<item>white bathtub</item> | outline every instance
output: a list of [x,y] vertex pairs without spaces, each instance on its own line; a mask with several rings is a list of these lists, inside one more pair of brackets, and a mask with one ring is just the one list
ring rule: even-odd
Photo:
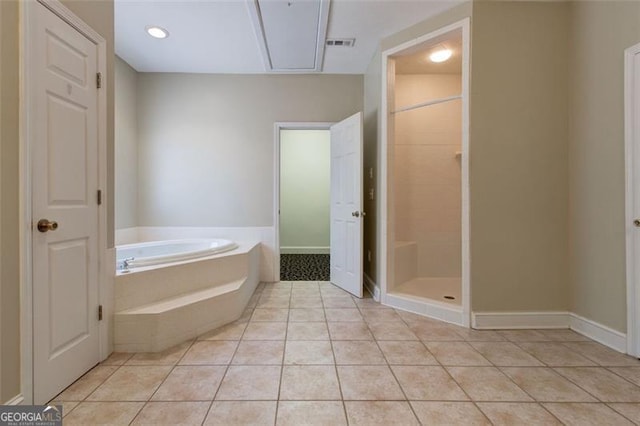
[[124,245],[116,247],[116,268],[120,271],[130,270],[130,269],[197,259],[232,250],[238,247],[236,243],[232,241],[224,239],[183,239],[181,240],[175,240],[157,241]]

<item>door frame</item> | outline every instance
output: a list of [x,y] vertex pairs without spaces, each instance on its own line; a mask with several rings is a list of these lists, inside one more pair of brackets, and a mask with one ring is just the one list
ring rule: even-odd
[[636,69],[634,62],[634,56],[640,54],[640,43],[625,50],[624,66],[625,70],[624,85],[625,126],[625,207],[626,271],[627,301],[627,353],[636,357],[640,356],[640,277],[636,273],[635,264],[640,253],[640,248],[635,242],[638,230],[633,224],[634,217],[634,204],[640,203],[634,196],[634,181],[640,181],[640,172],[634,173],[634,157],[640,160],[640,134],[636,133],[636,126],[639,124],[634,122],[640,108],[640,100],[637,96],[640,90],[635,90],[634,75],[640,73],[640,69]]
[[462,202],[461,216],[462,224],[462,269],[461,273],[462,289],[462,316],[456,313],[438,303],[429,307],[430,311],[441,319],[467,327],[471,325],[471,297],[470,274],[471,265],[470,252],[470,187],[469,164],[469,128],[470,116],[469,112],[470,62],[470,18],[464,19],[383,51],[381,56],[382,62],[381,108],[379,113],[380,121],[380,132],[379,163],[380,177],[378,190],[380,203],[378,224],[379,250],[377,261],[379,268],[379,275],[382,304],[388,304],[387,296],[388,284],[394,268],[390,268],[388,221],[390,216],[388,211],[389,157],[388,153],[389,125],[389,90],[390,90],[388,65],[390,56],[455,30],[462,30],[463,43],[462,72],[462,156],[461,160]]
[[329,130],[335,122],[276,122],[274,125],[274,193],[273,204],[274,234],[273,239],[274,243],[273,262],[273,277],[275,282],[280,281],[280,188],[280,159],[281,147],[280,136],[281,130]]
[[[33,17],[39,4],[44,6],[94,43],[97,48],[97,69],[102,75],[102,85],[97,94],[98,156],[98,183],[104,201],[109,200],[107,169],[107,43],[104,38],[57,0],[38,0],[34,2],[26,1],[21,2],[20,59],[20,129],[19,152],[20,157],[19,192],[20,221],[19,226],[20,252],[20,294],[21,324],[20,329],[21,351],[21,394],[26,404],[32,404],[34,391],[33,384],[33,287],[32,272],[33,268],[32,249],[32,162],[31,151],[34,144],[29,124],[35,104],[32,89],[31,57],[33,50]],[[105,359],[110,353],[109,325],[109,315],[111,303],[107,296],[112,294],[115,266],[109,263],[107,244],[108,229],[107,225],[108,203],[104,202],[98,208],[98,303],[106,308],[105,320],[99,322],[99,349],[100,359]]]

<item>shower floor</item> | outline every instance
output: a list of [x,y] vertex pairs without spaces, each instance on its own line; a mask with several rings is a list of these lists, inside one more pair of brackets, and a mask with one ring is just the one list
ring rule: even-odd
[[[405,282],[393,289],[393,293],[397,294],[422,297],[458,306],[461,306],[461,277],[418,277]],[[445,296],[451,296],[456,299],[446,299]]]

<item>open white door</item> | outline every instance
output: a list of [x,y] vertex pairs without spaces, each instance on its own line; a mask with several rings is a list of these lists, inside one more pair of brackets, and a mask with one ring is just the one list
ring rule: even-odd
[[31,103],[28,119],[30,137],[32,168],[33,344],[33,378],[34,404],[45,403],[99,362],[98,297],[98,144],[97,45],[91,41],[40,3],[35,3],[32,10],[30,28],[33,45],[29,60],[31,65],[27,76]]
[[330,226],[331,230],[330,247],[330,278],[331,282],[358,297],[363,297],[363,272],[362,268],[363,238],[363,228],[364,212],[362,212],[363,198],[363,162],[362,113],[360,112],[331,127],[331,197]]

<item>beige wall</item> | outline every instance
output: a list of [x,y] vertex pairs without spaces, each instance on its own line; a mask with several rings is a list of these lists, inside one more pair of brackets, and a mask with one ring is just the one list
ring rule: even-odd
[[137,98],[137,79],[138,73],[128,64],[120,58],[116,56],[115,69],[115,128],[114,133],[115,155],[115,192],[114,196],[115,212],[115,228],[120,229],[136,227],[138,223],[138,135]]
[[570,70],[569,136],[570,234],[570,268],[572,299],[571,309],[578,314],[622,332],[626,330],[625,229],[624,204],[624,115],[623,50],[640,42],[640,2],[630,1],[573,2],[571,9],[571,20],[569,44]]
[[138,74],[139,158],[139,226],[173,226],[226,227],[273,226],[274,123],[279,121],[302,122],[318,121],[337,122],[362,109],[363,93],[363,77],[356,75],[240,75]]
[[[456,100],[445,103],[394,114],[395,125],[394,150],[394,172],[395,238],[399,241],[414,241],[417,245],[417,277],[461,277],[461,174],[460,161],[455,154],[461,150],[462,132],[462,101]],[[395,110],[427,101],[461,94],[461,75],[440,74],[436,75],[395,75]],[[403,260],[396,257],[396,265]]]
[[569,306],[567,233],[568,229],[568,190],[567,107],[568,33],[569,4],[560,2],[475,2],[473,7],[470,146],[471,218],[471,272],[472,310],[477,311],[528,311],[567,310]]
[[[19,211],[18,188],[19,176],[19,92],[19,6],[17,0],[4,0],[0,2],[2,13],[0,26],[2,51],[1,76],[0,157],[1,182],[0,195],[2,211],[0,215],[2,222],[1,248],[2,254],[0,323],[2,327],[0,344],[2,381],[0,385],[0,403],[16,396],[20,391],[20,358],[19,339],[20,325],[19,251],[18,225]],[[63,0],[63,3],[104,37],[107,41],[108,51],[108,58],[107,92],[109,117],[107,122],[109,154],[109,176],[113,176],[113,0],[75,1]],[[110,230],[113,230],[113,214],[109,214]],[[108,208],[112,209],[113,205],[108,199]],[[109,232],[110,240],[114,232]]]
[[280,135],[280,241],[281,253],[328,253],[330,245],[330,177],[331,143],[329,130],[281,130]]

